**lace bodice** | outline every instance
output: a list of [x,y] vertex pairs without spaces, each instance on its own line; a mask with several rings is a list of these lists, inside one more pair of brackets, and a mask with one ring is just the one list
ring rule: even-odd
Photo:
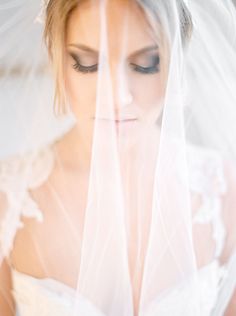
[[[193,225],[197,224],[202,225],[212,223],[212,230],[215,247],[214,257],[211,263],[199,269],[199,276],[197,284],[191,280],[176,287],[159,301],[153,301],[145,311],[141,312],[140,316],[156,316],[188,315],[188,309],[196,303],[195,299],[196,295],[200,295],[200,306],[198,306],[201,316],[208,316],[212,315],[220,290],[227,278],[227,266],[221,266],[219,260],[224,246],[226,233],[222,217],[222,197],[227,191],[227,184],[224,175],[223,163],[219,154],[211,150],[203,150],[193,146],[189,146],[188,154],[195,158],[190,158],[189,173],[189,180],[190,190],[201,197],[200,206],[193,217]],[[29,189],[37,187],[47,179],[52,169],[54,158],[52,148],[49,146],[36,152],[10,159],[0,164],[0,190],[7,195],[8,205],[0,229],[0,243],[2,256],[7,257],[11,251],[17,230],[22,227],[21,216],[34,218],[38,221],[43,221],[43,214],[29,194]],[[13,294],[21,316],[71,315],[75,293],[73,289],[53,279],[37,279],[20,273],[13,269],[12,273],[13,279]],[[80,300],[83,316],[105,316],[100,310],[85,298],[81,296]],[[38,303],[40,301],[40,309]]]

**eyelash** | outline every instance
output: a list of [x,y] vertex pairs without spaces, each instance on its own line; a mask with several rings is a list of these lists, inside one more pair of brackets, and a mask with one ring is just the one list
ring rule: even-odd
[[[160,70],[159,65],[160,67],[160,60],[159,56],[158,56],[154,58],[154,61],[153,66],[149,67],[144,67],[131,63],[130,65],[134,71],[138,72],[142,74],[154,74],[159,72]],[[73,65],[73,69],[74,69],[79,72],[86,74],[96,72],[98,68],[98,64],[96,64],[89,66],[83,66],[78,60],[73,57],[75,61],[75,62]]]
[[97,71],[98,65],[96,64],[89,66],[85,66],[81,65],[77,60],[74,65],[73,63],[73,69],[74,69],[79,72],[87,74],[88,73],[92,73]]
[[142,74],[154,74],[159,72],[160,70],[160,60],[159,56],[153,58],[154,60],[153,65],[149,67],[144,67],[131,63],[130,65],[132,66],[133,70],[138,72]]

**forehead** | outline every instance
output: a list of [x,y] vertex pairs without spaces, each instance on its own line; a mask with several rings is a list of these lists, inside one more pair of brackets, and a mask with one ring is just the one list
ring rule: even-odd
[[131,54],[135,51],[139,50],[146,46],[150,46],[155,44],[155,41],[145,15],[142,10],[138,5],[136,1],[128,0],[110,0],[106,1],[92,0],[82,1],[72,13],[69,18],[67,26],[66,37],[67,44],[78,43],[85,45],[99,51],[102,43],[107,43],[108,49],[114,52],[123,51],[125,50],[127,54]]

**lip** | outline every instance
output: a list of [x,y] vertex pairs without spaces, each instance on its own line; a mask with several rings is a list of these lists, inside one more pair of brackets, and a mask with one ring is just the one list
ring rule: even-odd
[[92,119],[100,124],[105,127],[111,126],[112,128],[112,124],[114,126],[118,135],[123,138],[124,136],[126,139],[127,135],[130,139],[131,135],[131,131],[135,131],[138,124],[139,119],[135,117],[117,118],[118,117],[110,118],[101,118],[97,117]]
[[110,121],[117,123],[115,124],[120,124],[129,123],[137,121],[137,119],[114,119],[112,120],[107,120]]
[[136,118],[112,118],[114,119],[110,118],[92,118],[95,120],[109,121],[117,123],[124,123],[133,122],[139,120]]

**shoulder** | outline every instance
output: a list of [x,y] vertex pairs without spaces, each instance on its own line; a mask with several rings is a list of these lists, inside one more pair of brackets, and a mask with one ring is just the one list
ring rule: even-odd
[[227,262],[231,256],[236,255],[236,163],[228,160],[224,162],[224,168],[225,176],[227,183],[227,191],[224,197],[223,202],[223,218],[225,225],[227,233],[225,247],[222,256],[222,261]]
[[227,177],[225,167],[226,163],[221,153],[215,149],[207,148],[192,144],[188,144],[187,151],[187,160],[189,169],[189,182],[191,190],[202,195],[213,196],[222,195],[226,194],[227,190]]
[[12,285],[10,267],[5,259],[0,265],[0,282],[1,286],[0,293],[0,315],[5,315],[3,316],[9,315],[13,316],[13,310],[15,316],[15,306],[13,297],[11,294],[12,289]]
[[6,192],[15,191],[22,187],[31,188],[36,187],[45,181],[47,177],[51,170],[53,163],[53,158],[52,147],[49,145],[28,152],[16,155],[4,160],[0,160],[0,191]]
[[0,161],[0,256],[7,257],[11,251],[16,232],[23,227],[22,216],[34,218],[39,221],[43,221],[42,214],[38,206],[31,197],[29,190],[39,186],[48,178],[53,166],[53,155],[51,146],[46,146],[36,150],[21,154],[16,155],[5,160]]
[[195,193],[201,196],[202,203],[195,218],[196,222],[204,222],[207,218],[215,220],[215,227],[219,228],[215,233],[217,239],[221,234],[224,241],[222,244],[219,252],[222,263],[228,262],[230,257],[236,252],[236,169],[236,162],[225,158],[222,153],[216,150],[193,145],[189,145],[188,148],[189,180],[190,184],[190,189]]

